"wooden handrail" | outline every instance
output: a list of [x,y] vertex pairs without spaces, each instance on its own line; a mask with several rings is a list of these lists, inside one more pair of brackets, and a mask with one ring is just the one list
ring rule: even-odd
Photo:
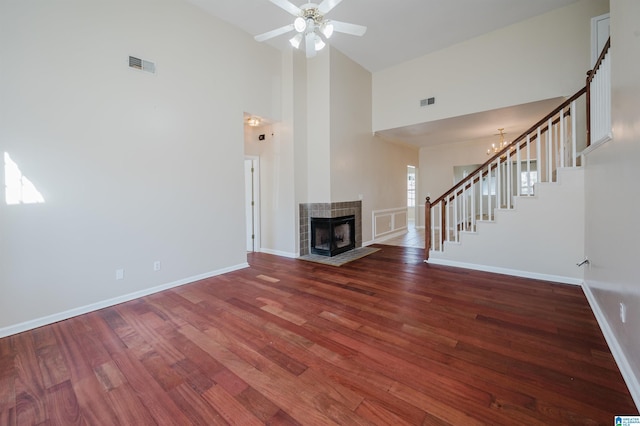
[[497,159],[503,156],[520,142],[525,140],[526,136],[534,132],[537,128],[545,126],[546,123],[563,109],[570,105],[574,101],[584,94],[586,93],[586,86],[577,92],[570,98],[564,102],[550,113],[536,123],[518,137],[502,150],[497,153],[484,163],[455,185],[430,204],[435,205],[442,201],[453,192],[474,177],[477,172],[492,163]]
[[602,51],[595,64],[592,70],[588,71],[587,73],[588,77],[587,80],[587,84],[591,82],[600,67],[602,62],[607,54],[610,47],[610,37],[605,44]]
[[[459,189],[454,195],[460,195],[467,189],[471,188],[472,185],[478,182],[480,178],[486,177],[488,175],[488,171],[482,171],[478,177],[471,182],[467,182],[467,185],[464,185],[464,187]],[[529,138],[528,142],[532,142],[536,140],[538,136],[536,132]],[[521,149],[527,145],[527,140],[523,140],[519,148]],[[552,125],[556,125],[560,122],[560,118],[556,118],[558,119],[552,121]],[[547,127],[541,130],[540,134],[542,135],[548,131],[548,124]],[[571,116],[570,112],[563,116],[566,118]],[[474,174],[479,171],[482,167],[477,169],[472,173]],[[486,165],[490,168],[491,164]],[[492,167],[494,168],[498,166]]]

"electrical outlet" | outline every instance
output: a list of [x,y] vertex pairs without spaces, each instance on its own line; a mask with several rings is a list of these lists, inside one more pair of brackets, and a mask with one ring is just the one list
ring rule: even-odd
[[115,278],[116,280],[120,280],[124,279],[124,269],[117,269],[115,273]]
[[623,324],[626,323],[627,315],[627,308],[625,303],[621,302],[620,303],[620,317],[621,321]]
[[155,261],[153,264],[153,270],[156,271],[160,271],[161,267],[161,262],[159,261]]

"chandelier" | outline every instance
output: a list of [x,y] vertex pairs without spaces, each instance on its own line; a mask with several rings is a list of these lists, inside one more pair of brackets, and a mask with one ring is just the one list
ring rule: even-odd
[[491,147],[487,150],[487,155],[489,155],[496,154],[509,145],[509,142],[504,140],[504,128],[499,128],[498,130],[500,138],[500,139],[499,143],[492,143]]

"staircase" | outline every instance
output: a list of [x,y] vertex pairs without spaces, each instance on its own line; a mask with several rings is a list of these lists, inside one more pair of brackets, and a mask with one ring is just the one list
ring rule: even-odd
[[575,264],[583,259],[584,235],[584,177],[581,152],[593,145],[611,136],[610,107],[609,41],[594,68],[588,74],[586,86],[492,157],[485,163],[433,202],[428,197],[425,206],[425,261],[563,282],[578,283],[582,281],[582,272]]

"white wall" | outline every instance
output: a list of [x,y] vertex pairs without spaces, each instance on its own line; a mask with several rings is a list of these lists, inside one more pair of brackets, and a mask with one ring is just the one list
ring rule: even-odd
[[[595,303],[595,310],[612,349],[637,405],[640,407],[640,305],[640,274],[637,267],[638,259],[638,237],[640,233],[640,200],[637,196],[638,171],[640,167],[640,79],[640,20],[640,3],[636,0],[611,0],[612,115],[613,139],[596,149],[587,156],[586,179],[586,252],[592,264],[586,273],[587,292]],[[626,323],[621,322],[619,305],[622,301],[626,306],[629,314]]]
[[[281,55],[273,49],[255,42],[250,36],[179,0],[117,0],[93,3],[80,0],[1,1],[0,6],[0,117],[0,152],[8,152],[45,197],[45,204],[10,205],[0,202],[0,332],[6,334],[47,316],[78,309],[160,286],[245,265],[243,190],[243,110],[279,119]],[[157,62],[156,76],[130,69],[127,62],[129,54]],[[115,269],[125,268],[124,280],[115,280]],[[162,261],[162,271],[152,272],[154,260]]]
[[407,206],[407,165],[417,165],[418,150],[413,148],[392,144],[372,135],[371,128],[371,73],[335,49],[331,49],[331,85],[330,89],[331,99],[331,202],[355,201],[362,195],[362,233],[363,243],[373,240],[371,211]]
[[490,158],[486,153],[492,142],[496,142],[497,138],[493,138],[482,138],[475,140],[447,144],[443,144],[421,148],[419,153],[420,175],[420,191],[421,199],[423,202],[425,198],[429,193],[432,201],[433,201],[454,185],[454,166],[464,166],[472,164],[482,164]]
[[575,265],[584,257],[584,170],[579,168],[568,169],[558,169],[558,183],[546,183],[536,184],[536,197],[516,197],[513,210],[496,210],[494,222],[479,221],[476,233],[461,233],[460,243],[445,243],[444,252],[432,252],[429,262],[446,264],[522,276],[576,284],[582,283],[583,271]]
[[[608,0],[583,0],[568,6],[466,41],[448,48],[373,74],[373,130],[377,131],[520,104],[562,96],[570,96],[584,85],[585,73],[590,67],[590,18],[608,12]],[[419,106],[419,99],[436,97],[436,104],[426,109]]]
[[[330,49],[328,48],[318,53],[316,57],[307,60],[306,68],[307,72],[307,114],[306,121],[307,125],[306,146],[307,159],[306,163],[308,190],[307,195],[309,203],[325,203],[331,199],[331,156],[330,152],[331,144],[331,87]],[[301,163],[297,167],[303,167]]]

